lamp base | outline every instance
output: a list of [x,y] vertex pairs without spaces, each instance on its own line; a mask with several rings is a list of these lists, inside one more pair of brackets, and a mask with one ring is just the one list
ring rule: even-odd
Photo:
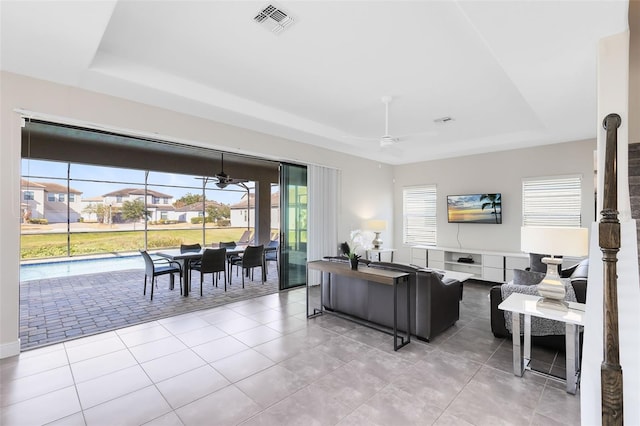
[[565,310],[568,308],[568,304],[564,301],[566,294],[566,290],[558,273],[558,267],[562,262],[561,258],[546,257],[541,260],[547,265],[547,270],[546,275],[542,281],[537,286],[537,291],[543,298],[538,302],[538,306],[551,309],[557,309]]
[[379,250],[382,246],[383,241],[382,240],[380,237],[380,232],[375,232],[374,230],[375,236],[375,237],[372,241],[373,247],[374,249]]
[[561,301],[556,299],[542,298],[537,303],[538,308],[546,309],[550,309],[560,311],[568,311],[569,307],[568,303],[565,301]]

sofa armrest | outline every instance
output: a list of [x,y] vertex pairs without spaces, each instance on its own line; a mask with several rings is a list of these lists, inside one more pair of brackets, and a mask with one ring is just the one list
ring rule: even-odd
[[459,297],[461,282],[455,279],[451,279],[441,280],[440,281],[436,274],[435,277],[436,283],[438,280],[442,283],[439,285],[431,285],[431,296],[437,298],[433,300],[445,300],[454,299],[459,301]]
[[504,312],[497,307],[502,301],[501,285],[497,285],[490,288],[490,298],[491,330],[495,337],[509,337],[510,334],[506,328],[505,323]]
[[560,273],[560,277],[563,278],[569,278],[576,270],[579,264],[577,263],[565,269],[562,269]]
[[[443,275],[438,272],[432,272],[437,275],[445,285],[456,285],[457,288],[459,288],[458,297],[459,301],[463,301],[463,291],[464,287],[462,283],[455,279],[451,278],[444,278],[443,280]],[[459,284],[454,284],[457,282]]]
[[575,293],[576,294],[576,298],[579,303],[586,303],[586,292],[588,277],[589,264],[589,260],[587,257],[577,264],[569,268],[571,273],[569,277]]
[[[423,271],[425,272],[418,272],[418,281],[422,281],[427,285],[420,290],[426,290],[426,298],[420,301],[419,305],[421,308],[417,313],[418,316],[417,323],[426,325],[426,332],[420,333],[428,340],[432,338],[455,323],[459,319],[460,305],[459,297],[460,293],[461,282],[454,279],[448,279],[444,283],[436,273]],[[422,315],[426,315],[425,321],[421,320]]]
[[[452,278],[443,278],[445,279],[441,279],[442,283],[446,285],[461,285],[460,281],[456,279]],[[432,272],[435,273],[435,274],[441,276],[436,272]]]
[[577,302],[582,303],[586,303],[587,283],[587,279],[579,278],[577,279],[571,279],[571,283],[573,287]]

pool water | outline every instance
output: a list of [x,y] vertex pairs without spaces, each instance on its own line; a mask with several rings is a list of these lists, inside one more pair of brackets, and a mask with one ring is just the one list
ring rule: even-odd
[[112,257],[108,258],[86,259],[66,261],[56,261],[21,265],[20,270],[20,282],[26,281],[72,276],[112,271],[116,271],[134,269],[145,269],[143,257],[139,255],[135,256]]

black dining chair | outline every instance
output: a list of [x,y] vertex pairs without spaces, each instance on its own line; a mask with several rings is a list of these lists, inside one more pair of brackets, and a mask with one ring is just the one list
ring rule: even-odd
[[204,251],[200,262],[191,266],[191,270],[196,270],[200,272],[200,289],[201,297],[203,294],[203,284],[204,274],[211,273],[213,274],[212,280],[216,287],[219,279],[219,272],[224,273],[225,293],[227,290],[226,255],[226,248],[222,247],[223,248],[213,249],[209,248]]
[[[258,267],[262,268],[261,273],[261,280],[263,285],[264,283],[264,245],[259,245],[257,246],[249,246],[245,248],[243,255],[240,259],[233,261],[232,264],[242,269],[242,277],[243,289],[244,287],[244,277],[251,271],[251,278],[253,281],[253,272],[254,268]],[[230,277],[230,285],[232,281],[232,274]]]
[[[228,273],[230,276],[232,272],[232,263],[238,260],[242,257],[235,253],[227,253]],[[227,242],[220,242],[219,244],[219,248],[236,249],[237,245],[235,241],[229,241]]]
[[[202,246],[198,243],[194,243],[196,244],[181,244],[180,247],[180,253],[199,252],[202,248]],[[197,259],[196,263],[200,261],[198,260]]]
[[268,262],[275,262],[277,270],[279,272],[278,259],[278,254],[279,242],[275,240],[271,240],[267,245],[264,250],[265,270],[265,276],[269,275],[268,274]]
[[158,286],[154,279],[158,276],[170,274],[170,288],[174,289],[174,274],[178,273],[180,277],[180,289],[182,295],[182,273],[183,273],[181,265],[177,262],[162,258],[153,260],[146,250],[139,250],[145,262],[145,275],[143,295],[146,295],[147,279],[149,276],[151,279],[151,300],[153,300],[154,287],[154,283]]
[[[194,244],[181,244],[180,249],[180,253],[198,252],[203,248],[198,242]],[[199,259],[197,260],[185,260],[185,269],[193,267],[199,265],[200,261]],[[189,292],[191,289],[191,284],[189,281]]]
[[181,253],[191,252],[195,252],[199,251],[203,248],[202,247],[199,243],[194,243],[196,244],[181,244],[180,249]]

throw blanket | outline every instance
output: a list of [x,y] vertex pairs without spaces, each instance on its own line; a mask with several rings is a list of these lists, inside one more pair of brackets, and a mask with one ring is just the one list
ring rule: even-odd
[[[531,319],[531,336],[556,335],[565,335],[565,324],[561,322],[532,316]],[[504,300],[513,293],[519,293],[537,296],[538,294],[536,285],[518,285],[509,283],[501,285],[502,300]],[[566,292],[565,301],[577,302],[575,293],[569,279],[561,279],[565,286]],[[505,323],[507,330],[512,334],[512,313],[508,311],[504,311]],[[524,326],[521,322],[521,334],[523,334]]]

